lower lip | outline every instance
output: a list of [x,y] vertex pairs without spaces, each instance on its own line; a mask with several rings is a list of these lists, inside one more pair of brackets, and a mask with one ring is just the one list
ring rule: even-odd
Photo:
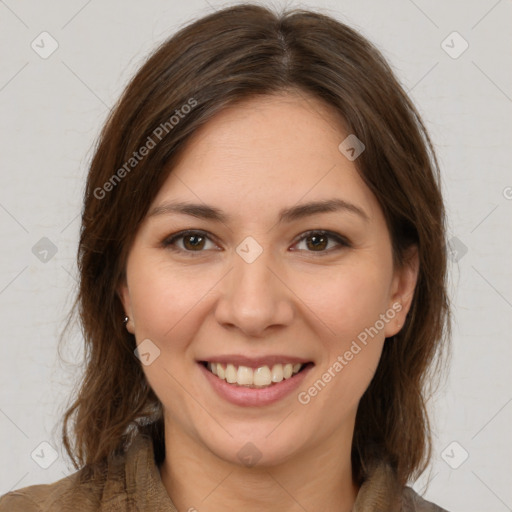
[[309,371],[314,365],[310,364],[301,371],[288,379],[284,379],[280,382],[272,385],[266,388],[249,388],[227,383],[225,380],[221,379],[208,370],[202,363],[198,363],[203,373],[219,396],[231,403],[240,406],[252,407],[269,405],[278,401],[290,394],[300,386]]

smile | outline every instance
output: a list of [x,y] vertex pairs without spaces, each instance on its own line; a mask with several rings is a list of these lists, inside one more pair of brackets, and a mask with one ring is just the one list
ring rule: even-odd
[[220,379],[225,381],[230,384],[252,388],[265,388],[289,378],[298,373],[306,366],[306,364],[296,363],[278,363],[271,366],[264,365],[254,369],[248,366],[210,362],[201,362],[206,368]]

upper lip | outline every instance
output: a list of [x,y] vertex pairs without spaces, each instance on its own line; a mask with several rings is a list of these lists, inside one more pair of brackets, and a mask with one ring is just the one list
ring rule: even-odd
[[244,366],[253,368],[257,368],[263,366],[268,366],[270,367],[275,364],[283,364],[290,363],[294,364],[299,363],[303,364],[311,362],[311,360],[287,355],[271,355],[256,357],[253,358],[238,354],[228,354],[224,355],[214,355],[210,357],[201,358],[199,362],[212,362],[224,364],[232,364],[236,366]]

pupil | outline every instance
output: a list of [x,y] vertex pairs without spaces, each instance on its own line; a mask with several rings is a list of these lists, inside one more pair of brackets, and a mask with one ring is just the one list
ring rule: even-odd
[[[325,248],[326,237],[323,235],[311,235],[308,239],[313,243],[308,243],[309,248]],[[190,247],[195,248],[201,247],[201,243],[203,242],[203,237],[200,235],[189,235],[185,239],[185,246],[189,245]]]
[[320,247],[324,248],[326,237],[323,235],[318,235],[320,236],[314,235],[309,236],[309,240],[313,241],[312,247],[314,248],[318,248]]
[[[190,235],[184,239],[186,241],[185,245],[189,244],[192,248],[195,248],[200,247],[201,242],[203,241],[203,237],[199,235]],[[194,243],[193,241],[190,245],[190,240],[196,240]]]

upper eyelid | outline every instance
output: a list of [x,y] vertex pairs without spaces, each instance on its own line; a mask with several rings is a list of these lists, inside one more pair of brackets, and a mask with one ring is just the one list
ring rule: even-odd
[[323,229],[314,229],[308,230],[302,233],[295,238],[296,242],[301,241],[309,235],[315,233],[320,233],[325,235],[330,238],[347,245],[351,243],[348,238],[341,234],[336,233],[332,231]]
[[[312,234],[319,233],[326,235],[329,238],[336,241],[341,246],[350,246],[351,242],[344,236],[326,229],[319,228],[317,229],[311,229],[301,233],[294,238],[293,245],[295,245],[303,240],[308,236]],[[170,245],[176,241],[188,235],[198,234],[205,237],[211,241],[217,244],[215,236],[208,232],[200,229],[187,229],[178,232],[165,238],[163,242],[164,245]],[[193,253],[200,253],[206,251],[188,251],[180,249],[184,252]],[[330,251],[317,251],[320,253]],[[316,251],[307,251],[313,253]]]
[[164,239],[163,244],[171,241],[178,240],[188,235],[192,235],[196,234],[207,237],[211,241],[216,243],[216,237],[210,233],[206,231],[199,229],[185,229],[187,230],[180,231],[168,236]]

